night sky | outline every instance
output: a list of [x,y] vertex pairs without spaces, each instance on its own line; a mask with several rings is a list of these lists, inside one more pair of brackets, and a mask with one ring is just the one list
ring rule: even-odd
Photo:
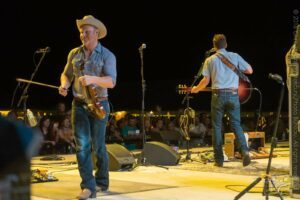
[[[250,1],[231,2],[227,1],[209,1],[205,5],[199,1],[181,1],[177,3],[170,1],[145,0],[135,1],[83,1],[79,4],[74,1],[37,1],[7,2],[8,6],[2,5],[1,13],[2,29],[1,33],[2,59],[2,77],[0,81],[1,93],[0,100],[2,109],[10,108],[13,98],[14,91],[17,86],[16,77],[29,79],[36,68],[34,62],[38,62],[41,54],[34,56],[34,52],[38,49],[48,46],[52,49],[44,58],[33,79],[35,81],[59,86],[59,78],[65,64],[69,50],[80,45],[79,34],[76,25],[76,19],[80,19],[85,15],[90,14],[99,19],[105,24],[108,30],[108,35],[100,42],[116,54],[118,75],[117,86],[109,92],[113,110],[141,109],[142,95],[141,72],[141,62],[138,48],[143,43],[147,44],[144,53],[144,78],[146,83],[145,100],[145,109],[150,110],[157,104],[161,105],[164,110],[175,110],[186,105],[181,104],[184,95],[179,95],[176,90],[178,84],[191,85],[203,61],[205,51],[212,47],[212,38],[215,33],[222,33],[227,36],[228,50],[238,53],[253,66],[254,72],[250,77],[253,86],[259,89],[262,94],[262,111],[276,111],[278,104],[281,85],[267,77],[269,73],[276,73],[286,79],[285,55],[293,44],[295,19],[300,16],[298,12],[300,8],[299,1],[261,1],[257,3]],[[66,98],[61,97],[55,89],[30,84],[28,92],[27,108],[50,109],[59,101],[65,101],[69,106],[73,95]],[[202,92],[191,96],[195,97],[190,100],[190,106],[197,110],[210,110],[210,93]],[[244,111],[250,111],[259,108],[259,94],[254,91],[250,100],[241,106]],[[23,83],[17,90],[13,103],[15,108],[24,88]],[[282,109],[287,111],[287,89]]]

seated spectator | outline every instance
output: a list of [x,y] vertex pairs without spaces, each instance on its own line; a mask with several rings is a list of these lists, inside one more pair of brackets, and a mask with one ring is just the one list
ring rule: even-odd
[[150,117],[145,117],[144,120],[144,124],[146,141],[149,140],[151,140],[151,131],[153,127],[152,126]]
[[43,116],[40,120],[38,127],[38,131],[42,134],[43,138],[43,139],[40,150],[39,154],[42,155],[54,154],[55,153],[55,149],[56,145],[55,139],[52,134],[50,130],[50,117],[48,116]]
[[124,118],[119,120],[118,122],[115,118],[116,117],[114,117],[109,120],[107,128],[107,143],[115,143],[122,144],[123,142],[123,137],[121,136],[121,132],[119,127],[123,126],[120,124],[125,122]]
[[54,113],[52,117],[52,120],[57,121],[62,121],[65,117],[67,115],[66,106],[64,102],[60,102],[58,103],[57,103]]
[[203,122],[200,122],[200,120],[199,116],[196,116],[195,119],[195,123],[193,127],[191,127],[189,131],[190,139],[191,143],[190,141],[191,146],[204,146],[205,144],[205,143],[204,139],[208,131],[208,129],[204,124]]
[[154,118],[153,124],[154,122],[153,127],[151,130],[153,132],[159,132],[166,129],[165,126],[163,118],[156,118],[155,120]]
[[137,126],[137,120],[134,116],[130,115],[128,119],[128,123],[121,129],[121,134],[124,140],[125,145],[129,150],[133,150],[137,148],[141,148],[142,146],[142,136]]
[[176,127],[176,123],[173,121],[169,121],[169,123],[167,125],[167,129],[161,131],[161,135],[165,143],[169,145],[173,145],[180,146],[182,143],[183,138],[183,134],[181,132],[180,128]]
[[70,153],[74,153],[75,151],[75,146],[74,135],[73,130],[71,126],[70,119],[67,117],[66,117],[61,121],[60,121],[57,132],[57,139],[56,137],[57,144],[57,148],[59,153],[64,153],[62,154]]
[[166,130],[165,125],[164,127],[164,122],[162,118],[155,118],[152,123],[153,123],[153,127],[152,125],[150,132],[149,130],[150,134],[150,140],[153,141],[164,142],[164,140],[161,134],[161,131]]
[[[207,146],[211,146],[212,144],[212,131],[211,120],[208,114],[206,113],[204,113],[200,115],[200,124],[201,122],[206,129],[204,136],[204,138],[203,145]],[[224,130],[224,129],[222,125],[222,130]]]

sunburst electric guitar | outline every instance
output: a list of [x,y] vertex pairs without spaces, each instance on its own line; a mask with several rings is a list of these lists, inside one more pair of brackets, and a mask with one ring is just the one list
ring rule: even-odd
[[[246,103],[251,97],[253,87],[252,89],[252,87],[251,83],[249,83],[241,79],[239,79],[238,93],[240,102],[242,104]],[[191,92],[191,88],[184,84],[179,84],[177,88],[178,93],[180,94],[184,94],[189,93]],[[201,92],[211,92],[212,90],[212,89],[208,87],[201,90],[199,91]]]

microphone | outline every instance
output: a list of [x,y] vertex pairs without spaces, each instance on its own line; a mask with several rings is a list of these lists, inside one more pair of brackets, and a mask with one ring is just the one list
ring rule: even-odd
[[283,81],[281,76],[277,74],[275,74],[269,73],[269,78],[274,80],[278,82],[278,83],[282,83]]
[[46,46],[48,47],[42,48],[41,48],[35,51],[37,52],[34,53],[47,53],[51,51],[50,47]]
[[210,48],[212,49],[206,51],[205,53],[205,57],[209,57],[212,53],[216,52],[216,48],[212,47],[214,48]]
[[142,43],[142,44],[139,48],[140,51],[146,48],[146,44],[144,43]]

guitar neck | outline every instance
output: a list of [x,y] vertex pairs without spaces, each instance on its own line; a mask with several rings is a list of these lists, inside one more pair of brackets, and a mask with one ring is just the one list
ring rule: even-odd
[[[201,93],[202,91],[205,92],[211,92],[212,90],[212,88],[211,87],[207,87],[200,90]],[[189,93],[191,91],[192,87],[187,87],[186,89]]]
[[[179,86],[177,90],[178,90],[179,94],[183,94],[190,93],[192,88],[193,87]],[[206,87],[208,88],[205,88],[199,91],[202,92],[211,92],[212,90],[212,88],[210,87]]]
[[[239,99],[241,104],[245,103],[249,100],[251,96],[252,90],[253,89],[251,83],[243,80],[243,79],[240,78],[239,81],[238,91]],[[183,94],[190,93],[192,88],[190,87],[188,87],[184,84],[179,84],[177,88],[177,90],[179,94]],[[211,87],[207,87],[205,88],[198,91],[200,92],[211,92],[213,89]]]

